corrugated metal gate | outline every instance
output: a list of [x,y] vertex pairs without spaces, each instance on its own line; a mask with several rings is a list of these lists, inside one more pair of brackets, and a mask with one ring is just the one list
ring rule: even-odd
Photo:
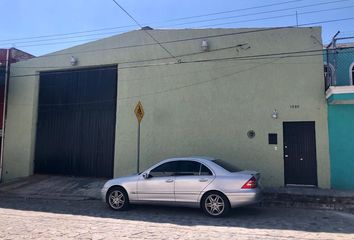
[[113,173],[114,146],[115,136],[116,112],[117,80],[117,66],[111,66],[109,67],[71,70],[67,71],[45,72],[40,73],[37,128],[34,167],[35,173],[46,174],[54,174],[78,176],[101,177],[112,177]]

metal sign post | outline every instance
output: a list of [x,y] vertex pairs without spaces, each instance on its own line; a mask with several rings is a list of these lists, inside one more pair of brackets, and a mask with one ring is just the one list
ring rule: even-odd
[[138,125],[137,142],[137,173],[139,173],[140,159],[140,125],[144,115],[144,110],[142,105],[140,100],[136,106],[134,111],[138,121]]

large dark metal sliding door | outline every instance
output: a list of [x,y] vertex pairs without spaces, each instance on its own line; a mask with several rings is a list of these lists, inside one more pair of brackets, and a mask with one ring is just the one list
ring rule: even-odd
[[284,142],[284,161],[285,185],[304,185],[317,186],[317,175],[316,152],[315,126],[315,122],[283,122]]
[[114,146],[115,136],[116,110],[117,76],[117,66],[111,66],[111,67],[54,72],[44,72],[40,74],[37,129],[35,152],[35,173],[98,177],[112,177],[113,173]]

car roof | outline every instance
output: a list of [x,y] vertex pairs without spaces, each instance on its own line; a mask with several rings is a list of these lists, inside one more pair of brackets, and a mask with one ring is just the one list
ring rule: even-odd
[[151,169],[157,165],[163,163],[173,161],[179,161],[183,160],[188,161],[198,161],[202,163],[207,165],[210,169],[211,168],[215,175],[221,175],[230,174],[230,172],[229,172],[220,166],[214,163],[213,160],[216,160],[217,158],[205,156],[191,156],[187,157],[179,157],[169,158],[164,160],[150,168]]
[[217,158],[205,156],[188,156],[186,157],[177,157],[165,159],[166,160],[206,160],[210,161],[218,159]]

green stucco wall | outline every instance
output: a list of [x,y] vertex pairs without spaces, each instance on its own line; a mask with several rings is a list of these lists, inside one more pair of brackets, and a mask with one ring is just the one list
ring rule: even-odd
[[331,184],[332,188],[337,189],[354,189],[354,177],[353,179],[354,168],[354,105],[349,104],[347,105],[328,105],[328,122],[329,126],[330,146],[331,168]]
[[[156,58],[165,58],[169,56],[141,30],[128,33],[75,47],[35,59],[13,65],[9,93],[7,127],[5,140],[4,179],[26,176],[33,173],[34,143],[36,128],[38,88],[38,76],[32,76],[40,71],[59,69],[73,69],[69,62],[72,55],[78,58],[79,62],[76,68],[112,64],[118,64],[118,88],[114,175],[119,176],[134,173],[136,169],[137,135],[137,121],[133,111],[138,101],[142,102],[145,112],[141,125],[141,170],[167,157],[193,155],[215,156],[230,161],[242,168],[261,171],[263,186],[284,186],[283,136],[282,121],[315,121],[316,125],[317,173],[320,187],[330,187],[327,117],[327,106],[324,95],[323,66],[322,56],[222,61],[174,64],[176,59],[167,59],[130,64],[125,62]],[[165,47],[176,56],[186,62],[195,60],[237,57],[286,52],[322,49],[320,28],[286,28],[235,35],[229,34],[253,30],[249,29],[160,30],[151,31],[155,38],[162,42],[188,38],[193,40],[164,43]],[[278,133],[278,145],[268,145],[268,133]],[[207,39],[210,45],[210,52],[204,52],[200,50],[201,39]],[[238,48],[220,49],[240,44],[246,44],[250,47]],[[271,119],[271,113],[276,108],[279,114],[279,119]],[[246,132],[252,129],[256,134],[255,138],[249,139]],[[145,46],[126,48],[121,46],[150,44]],[[221,34],[226,36],[210,38],[206,36]],[[16,75],[31,75],[24,77],[16,77]],[[151,65],[143,67],[135,67],[139,65]]]

